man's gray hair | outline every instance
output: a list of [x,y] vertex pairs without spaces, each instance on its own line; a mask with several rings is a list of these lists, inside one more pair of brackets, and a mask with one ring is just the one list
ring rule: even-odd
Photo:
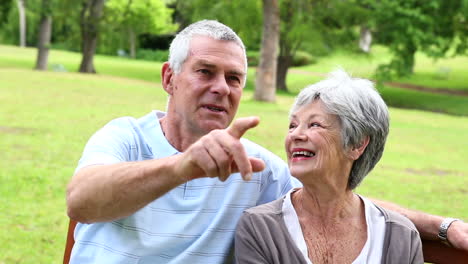
[[369,143],[362,155],[353,164],[348,182],[348,188],[353,189],[357,187],[363,179],[374,167],[380,159],[383,153],[384,147],[389,130],[389,117],[388,108],[371,81],[365,79],[353,78],[343,70],[339,69],[330,73],[326,79],[303,89],[296,98],[290,112],[290,116],[301,107],[310,103],[316,100],[321,100],[325,106],[328,113],[336,115],[339,118],[341,126],[341,135],[344,149],[358,147],[365,138],[369,136]]
[[229,27],[217,21],[211,20],[201,20],[190,25],[177,34],[173,41],[171,43],[169,51],[169,64],[173,71],[177,74],[181,72],[183,64],[187,58],[190,46],[190,42],[194,36],[206,36],[218,40],[232,41],[238,45],[242,49],[244,53],[245,71],[247,71],[247,58],[244,44],[238,35]]

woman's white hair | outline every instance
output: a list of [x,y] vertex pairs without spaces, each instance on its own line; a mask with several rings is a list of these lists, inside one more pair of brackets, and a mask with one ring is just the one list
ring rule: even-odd
[[190,42],[194,36],[206,36],[218,40],[232,41],[238,45],[244,51],[244,57],[245,71],[247,71],[247,58],[244,44],[237,34],[229,27],[217,21],[211,20],[201,20],[190,25],[177,34],[173,41],[171,43],[169,51],[169,64],[173,71],[177,74],[181,72],[183,64],[187,58],[188,54],[189,54]]
[[325,106],[328,112],[335,115],[339,118],[341,126],[341,135],[344,149],[348,149],[354,147],[358,147],[365,138],[369,136],[369,143],[362,155],[353,164],[348,182],[348,188],[353,189],[357,187],[363,179],[374,167],[380,159],[383,153],[384,147],[389,130],[389,117],[388,108],[371,81],[365,79],[353,78],[341,68],[330,73],[326,79],[315,84],[308,86],[301,91],[297,97],[290,111],[290,115],[295,112],[301,107],[310,103],[316,100],[320,100]]

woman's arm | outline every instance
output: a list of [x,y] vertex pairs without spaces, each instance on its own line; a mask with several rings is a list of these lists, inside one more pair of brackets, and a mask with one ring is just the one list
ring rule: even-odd
[[260,246],[262,243],[256,235],[256,231],[249,217],[244,213],[239,222],[238,223],[236,232],[235,237],[235,262],[242,264],[269,263],[269,262],[264,254],[264,250]]

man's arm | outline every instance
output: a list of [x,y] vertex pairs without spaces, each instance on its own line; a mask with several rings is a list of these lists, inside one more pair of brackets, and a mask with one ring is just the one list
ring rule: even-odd
[[161,159],[132,162],[125,162],[107,165],[94,165],[82,168],[74,175],[67,188],[67,204],[69,217],[74,220],[85,223],[108,221],[125,217],[130,215],[177,186],[195,178],[208,177],[217,177],[221,180],[226,180],[232,172],[240,172],[247,181],[252,173],[263,170],[265,165],[261,160],[248,157],[245,150],[239,140],[246,131],[259,123],[258,118],[242,118],[236,120],[230,128],[213,131],[190,146],[184,153]]
[[[392,203],[377,200],[373,199],[373,201],[384,208],[398,212],[403,215],[410,219],[415,225],[419,232],[423,240],[428,240],[439,241],[438,236],[439,228],[444,218],[440,216],[432,215],[423,212],[407,209]],[[447,232],[447,237],[449,242],[454,248],[466,251],[468,252],[468,224],[461,221],[454,221],[450,226]]]
[[143,207],[150,202],[184,182],[183,178],[179,177],[175,174],[173,169],[177,163],[177,157],[174,156],[162,159],[134,162],[125,162],[108,165],[94,165],[82,168],[74,175],[67,188],[67,198],[68,214],[70,218],[79,222],[86,223],[108,221],[128,216]]

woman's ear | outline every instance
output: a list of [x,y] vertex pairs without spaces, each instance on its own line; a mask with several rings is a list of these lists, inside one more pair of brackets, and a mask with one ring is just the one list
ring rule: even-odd
[[162,84],[165,91],[170,95],[172,95],[173,91],[173,85],[174,73],[171,67],[170,66],[169,62],[165,62],[162,67],[161,74],[162,80]]
[[366,148],[370,140],[369,136],[366,136],[358,145],[353,147],[350,151],[350,156],[353,160],[357,160],[362,154]]

